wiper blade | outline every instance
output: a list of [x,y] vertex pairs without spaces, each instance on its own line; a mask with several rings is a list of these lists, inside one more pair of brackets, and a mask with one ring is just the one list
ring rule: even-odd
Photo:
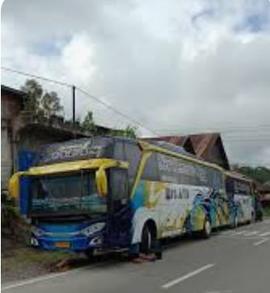
[[51,211],[53,212],[43,211],[45,212],[39,211],[41,212],[35,212],[30,214],[31,217],[44,217],[42,218],[49,217],[68,217],[77,216],[81,216],[89,218],[91,218],[91,214],[87,213],[77,212],[60,212],[62,213],[56,212]]

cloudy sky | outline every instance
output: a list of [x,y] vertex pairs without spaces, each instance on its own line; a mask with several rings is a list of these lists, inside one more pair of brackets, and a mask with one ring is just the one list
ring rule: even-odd
[[[101,98],[101,99],[144,125],[146,129],[138,128],[141,135],[154,135],[150,131],[160,134],[182,134],[215,131],[221,131],[231,163],[235,163],[270,166],[270,0],[147,0],[98,0],[55,1],[49,0],[6,0],[2,7],[2,66],[40,75],[74,84]],[[129,122],[78,92],[78,117],[82,118],[87,110],[93,110],[96,122],[123,128]],[[71,96],[69,88],[41,82],[47,90],[57,90],[62,99],[66,115],[70,115]],[[26,77],[2,71],[2,83],[19,88]]]

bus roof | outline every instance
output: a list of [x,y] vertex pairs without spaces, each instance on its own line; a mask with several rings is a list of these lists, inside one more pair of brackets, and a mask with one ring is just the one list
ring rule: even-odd
[[215,164],[208,162],[202,160],[197,158],[193,155],[187,152],[181,148],[169,143],[164,143],[166,144],[160,142],[156,143],[151,142],[151,143],[144,141],[139,141],[139,143],[142,149],[148,150],[150,151],[154,151],[172,156],[180,158],[184,160],[192,162],[206,167],[213,168],[222,172],[226,171],[221,167]]
[[225,175],[234,179],[241,180],[239,181],[244,181],[252,183],[254,181],[250,178],[249,178],[242,174],[235,171],[227,171],[226,170]]
[[112,156],[110,148],[111,145],[116,142],[127,142],[133,144],[138,144],[141,149],[148,149],[154,151],[181,158],[184,160],[188,161],[208,167],[216,169],[222,172],[226,172],[223,168],[215,164],[198,159],[192,154],[188,152],[182,147],[167,142],[159,141],[151,141],[151,143],[131,138],[124,137],[104,136],[95,136],[93,137],[76,139],[47,145],[45,145],[41,148],[41,152],[39,156],[38,165],[49,164],[64,161],[85,159],[90,157],[95,158],[107,157],[108,158]]

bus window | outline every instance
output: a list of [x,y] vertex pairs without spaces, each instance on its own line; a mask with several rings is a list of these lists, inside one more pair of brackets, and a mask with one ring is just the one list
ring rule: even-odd
[[127,143],[124,143],[124,147],[125,153],[126,161],[130,162],[129,163],[128,173],[129,179],[133,179],[135,177],[138,166],[140,161],[141,153],[140,149],[139,148],[136,144],[129,143],[125,142]]
[[249,195],[251,194],[250,185],[248,182],[238,181],[240,180],[235,180],[235,193],[245,195]]
[[210,186],[212,186],[215,190],[219,190],[224,188],[223,176],[221,172],[216,170],[211,170],[211,175]]
[[118,160],[125,161],[125,160],[124,143],[120,141],[116,141],[116,143],[114,145],[114,156],[113,154],[114,159]]
[[228,177],[227,179],[226,177],[226,192],[228,196],[232,197],[234,193],[234,183],[233,179],[232,179]]
[[121,207],[127,203],[128,195],[128,184],[127,171],[123,169],[118,168],[114,168],[110,170],[110,178],[111,194],[113,209],[116,211],[120,209]]
[[157,181],[161,180],[159,178],[158,166],[157,159],[157,155],[156,153],[152,153],[152,154],[148,159],[145,165],[144,170],[142,175],[142,179],[145,180],[153,181]]

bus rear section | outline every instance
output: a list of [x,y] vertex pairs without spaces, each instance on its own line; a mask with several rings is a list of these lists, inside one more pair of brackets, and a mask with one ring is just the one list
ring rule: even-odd
[[225,191],[223,169],[215,165],[198,160],[182,148],[167,143],[157,142],[149,144],[144,142],[140,142],[140,146],[142,150],[142,156],[131,195],[131,202],[134,215],[133,222],[133,243],[144,243],[144,231],[146,230],[149,236],[145,237],[148,240],[156,237],[159,239],[178,236],[184,233],[194,233],[199,234],[205,238],[209,237],[212,229],[228,225],[229,221],[229,212],[227,199]]
[[229,199],[231,203],[232,211],[233,209],[234,221],[233,223],[235,227],[239,224],[249,223],[253,220],[255,216],[254,201],[254,197],[252,185],[252,181],[246,178],[242,175],[234,172],[226,172],[226,191]]

